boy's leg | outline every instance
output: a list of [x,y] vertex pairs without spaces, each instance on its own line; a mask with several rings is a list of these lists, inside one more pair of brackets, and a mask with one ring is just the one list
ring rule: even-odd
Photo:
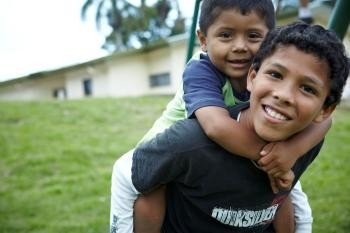
[[160,233],[165,214],[165,208],[166,204],[165,199],[165,186],[163,186],[155,190],[148,194],[139,196],[135,203],[134,210],[134,229],[135,233]]
[[300,181],[298,181],[292,190],[290,195],[294,207],[295,217],[296,227],[295,232],[298,233],[312,233],[312,221],[313,223],[312,211],[308,201],[307,195],[302,191],[302,187],[301,186]]
[[274,220],[273,225],[276,233],[294,233],[295,231],[294,211],[293,205],[290,196],[288,196],[281,207],[278,211]]
[[113,168],[111,190],[111,196],[110,219],[110,233],[133,233],[133,209],[134,203],[139,194],[133,185],[131,179],[131,167],[132,163],[133,149],[119,158],[115,163]]

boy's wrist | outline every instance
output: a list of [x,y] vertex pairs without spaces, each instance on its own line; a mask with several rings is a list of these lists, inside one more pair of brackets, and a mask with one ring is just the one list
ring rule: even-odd
[[279,142],[282,147],[285,151],[290,152],[291,152],[292,157],[291,155],[290,158],[293,158],[293,164],[298,159],[304,154],[308,151],[303,152],[301,146],[297,146],[294,144],[296,143],[289,140],[285,141]]

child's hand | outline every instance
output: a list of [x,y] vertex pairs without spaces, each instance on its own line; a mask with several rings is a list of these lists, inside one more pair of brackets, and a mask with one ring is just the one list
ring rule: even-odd
[[277,177],[271,176],[273,175],[268,175],[270,181],[270,185],[272,190],[274,193],[278,193],[280,191],[287,191],[291,189],[293,181],[295,177],[294,172],[291,170],[288,171],[282,174]]
[[263,157],[258,160],[258,163],[264,171],[268,173],[269,175],[278,176],[290,170],[296,161],[298,157],[299,156],[293,155],[290,151],[292,150],[288,150],[286,146],[286,143],[282,142],[279,142],[275,143],[270,143],[265,146],[259,154]]
[[294,172],[292,170],[288,170],[288,171],[282,174],[277,177],[274,177],[278,188],[280,189],[278,190],[286,191],[290,190],[295,177]]

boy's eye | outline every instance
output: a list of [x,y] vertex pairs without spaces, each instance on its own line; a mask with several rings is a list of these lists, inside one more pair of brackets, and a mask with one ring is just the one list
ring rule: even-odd
[[262,41],[263,39],[263,35],[259,33],[255,32],[251,32],[248,34],[248,38],[255,41]]
[[268,74],[272,77],[278,79],[282,79],[282,75],[278,72],[274,71],[269,71]]
[[306,85],[302,85],[304,86],[301,86],[301,89],[305,92],[315,95],[316,95],[317,91],[312,87]]
[[220,37],[225,38],[231,38],[232,34],[233,33],[227,32],[221,32],[219,35]]

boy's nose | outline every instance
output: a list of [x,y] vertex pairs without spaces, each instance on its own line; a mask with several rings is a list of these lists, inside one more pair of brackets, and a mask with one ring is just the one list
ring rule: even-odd
[[284,86],[277,88],[274,90],[273,95],[274,99],[278,100],[281,104],[292,105],[295,103],[295,97],[296,93],[295,92],[294,87],[293,87],[289,85],[284,85]]
[[247,50],[247,44],[245,39],[241,37],[239,37],[235,39],[232,44],[232,52],[248,51]]

